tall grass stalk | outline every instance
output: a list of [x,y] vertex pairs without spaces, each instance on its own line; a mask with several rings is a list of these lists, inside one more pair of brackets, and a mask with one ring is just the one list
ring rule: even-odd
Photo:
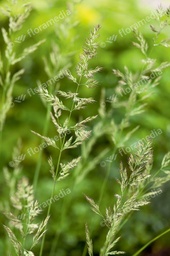
[[[97,81],[93,76],[102,69],[98,67],[91,69],[89,65],[90,60],[96,56],[98,46],[96,42],[99,35],[99,24],[91,32],[84,47],[74,75],[70,70],[65,71],[66,77],[73,86],[73,90],[60,90],[58,85],[56,92],[54,87],[46,88],[40,87],[39,93],[47,109],[46,118],[42,134],[35,132],[33,133],[52,145],[58,153],[57,160],[49,159],[50,170],[53,180],[46,217],[41,223],[36,221],[36,217],[40,214],[41,210],[35,196],[37,190],[43,158],[42,151],[40,151],[34,175],[33,186],[29,184],[28,178],[20,177],[22,173],[19,166],[15,166],[12,173],[5,167],[4,173],[9,191],[9,203],[3,213],[10,222],[4,226],[14,251],[9,247],[8,255],[34,256],[33,249],[40,243],[39,256],[43,256],[46,239],[47,224],[52,211],[52,205],[57,185],[62,180],[67,178],[71,169],[75,170],[70,187],[74,193],[76,185],[84,179],[100,162],[109,153],[115,155],[118,150],[125,147],[139,127],[132,128],[131,118],[143,113],[146,100],[151,94],[154,87],[158,85],[164,69],[170,66],[168,62],[158,64],[156,60],[149,57],[149,46],[142,34],[134,29],[134,33],[137,41],[133,44],[139,49],[143,55],[144,66],[140,72],[133,74],[126,66],[123,71],[113,69],[114,75],[119,79],[114,91],[118,96],[106,110],[103,103],[107,102],[103,91],[99,111],[99,120],[94,116],[88,116],[83,119],[80,110],[87,108],[96,101],[92,97],[86,98],[81,97],[81,87],[85,86],[88,88],[96,86]],[[163,157],[159,170],[154,173],[152,171],[153,160],[152,143],[149,141],[135,146],[135,151],[128,155],[128,163],[124,166],[121,162],[119,170],[118,189],[107,207],[101,210],[107,183],[112,171],[112,161],[108,166],[105,173],[97,203],[87,195],[86,198],[93,212],[98,215],[103,222],[107,231],[99,253],[100,256],[123,254],[124,252],[115,249],[120,238],[119,235],[122,228],[135,211],[139,211],[144,206],[150,203],[152,197],[159,193],[162,185],[170,180],[170,174],[168,170],[170,162],[170,152]],[[0,147],[2,143],[2,132],[12,101],[13,88],[23,73],[23,68],[13,74],[13,66],[19,63],[29,54],[35,51],[41,42],[23,50],[20,56],[15,56],[15,49],[12,39],[13,34],[21,29],[23,23],[30,12],[30,5],[23,4],[23,10],[24,14],[20,14],[17,19],[11,16],[9,20],[9,30],[2,29],[2,34],[6,47],[4,55],[5,61],[0,60],[0,80],[2,87],[2,94],[0,116]],[[112,149],[105,149],[90,162],[89,158],[96,142],[104,135],[108,136],[110,140]],[[54,77],[60,70],[57,57],[58,49],[55,44],[54,51],[50,56],[53,68],[46,61],[46,70],[49,78]],[[82,256],[86,255],[93,256],[93,245],[87,223],[85,227],[86,244],[82,252]],[[67,211],[73,199],[73,195],[64,199],[61,209],[60,228],[65,220]],[[76,149],[81,146],[81,152],[74,150],[78,156],[67,163],[64,158],[64,151]],[[57,142],[48,136],[50,117],[56,129],[59,138]],[[61,233],[61,229],[55,236],[48,256],[52,256],[56,251]],[[132,256],[137,256],[149,245],[170,231],[168,229],[150,241]],[[156,70],[162,73],[153,80],[148,75]],[[122,92],[126,86],[130,88],[130,94],[122,98]],[[95,119],[96,122],[92,131],[85,125]],[[148,82],[144,85],[136,87],[134,86],[146,77]],[[123,108],[123,116],[118,122],[114,114],[115,110],[121,116]],[[152,31],[156,34],[156,39],[160,31],[151,26]],[[73,120],[74,112],[80,117],[78,121]],[[167,47],[167,42],[163,41],[160,45]],[[13,156],[13,161],[19,154],[19,150]],[[5,13],[12,15],[12,11],[4,10]],[[68,66],[65,58],[64,69]],[[11,1],[15,6],[19,1]],[[64,29],[63,33],[68,34]]]
[[[54,181],[53,188],[50,199],[52,199],[54,197],[56,185],[58,175],[59,171],[60,164],[62,156],[62,153],[64,149],[64,145],[66,141],[66,134],[63,139],[61,148],[59,150],[59,154],[57,162],[57,166],[56,167]],[[41,245],[40,254],[39,256],[42,256],[45,240],[46,233],[43,237]],[[70,112],[68,119],[68,123],[69,125],[70,121],[72,114],[75,104],[73,101]],[[47,213],[47,216],[51,215],[50,214],[52,204],[52,200],[50,200],[50,202]],[[81,81],[82,77],[80,77],[76,90],[76,95],[78,92],[79,88],[81,84]]]
[[[50,203],[47,211],[47,216],[51,215],[50,214],[52,204],[52,200],[51,200],[54,196],[55,192],[56,184],[59,171],[60,164],[62,156],[62,153],[64,149],[64,145],[66,140],[66,135],[65,135],[62,142],[61,148],[59,150],[59,154],[57,162],[57,166],[56,167],[54,180],[53,187],[50,199]],[[42,256],[45,240],[46,233],[43,237],[41,245],[40,254],[39,256]],[[74,103],[73,101],[70,112],[68,119],[68,125],[70,122],[71,117],[74,107]],[[78,92],[81,80],[81,77],[80,80],[77,86],[76,93],[77,94]]]
[[163,236],[170,232],[170,228],[166,230],[151,240],[142,247],[142,248],[132,255],[133,256],[138,256],[140,253],[144,251],[144,249],[145,249],[151,244]]
[[[65,139],[66,141],[66,134],[63,139],[61,148],[59,150],[59,154],[56,168],[55,173],[54,182],[52,191],[50,199],[52,199],[54,197],[56,185],[58,175],[59,171],[60,164],[62,156],[62,153],[64,149]],[[43,237],[41,245],[40,254],[40,256],[42,256],[42,254],[44,246],[45,239],[46,233]],[[68,120],[68,125],[70,122],[71,117],[74,107],[74,103],[73,101],[72,105]],[[47,216],[51,215],[50,214],[52,204],[52,200],[50,200],[50,202],[47,213]],[[78,83],[76,91],[77,94],[78,92],[78,88],[79,90],[80,83]],[[80,81],[81,83],[81,78]]]
[[[88,62],[96,53],[96,48],[95,41],[98,36],[98,31],[100,27],[98,25],[91,33],[89,39],[87,39],[86,44],[86,48],[84,48],[84,51],[81,57],[80,63],[78,63],[77,68],[77,73],[78,79],[74,78],[69,72],[68,74],[68,78],[72,80],[73,82],[77,84],[72,103],[70,108],[68,117],[66,122],[68,127],[69,127],[73,111],[77,109],[78,110],[83,103],[82,99],[78,98],[80,86],[82,85],[81,82],[84,77],[87,77],[87,86],[89,82],[88,80],[89,76],[92,77],[93,73],[94,71],[94,73],[98,71],[98,69],[91,71],[88,70]],[[50,199],[52,199],[54,196],[56,185],[57,182],[61,164],[62,154],[65,149],[65,148],[69,148],[70,143],[72,139],[70,138],[71,139],[67,147],[65,146],[67,142],[66,139],[66,133],[61,141],[61,145],[59,149],[59,154],[54,174],[53,176],[54,178],[53,188]],[[83,134],[85,131],[80,130],[82,134],[79,140],[80,140],[78,143],[78,139],[77,137],[77,140],[78,144],[76,145],[82,144],[82,143],[86,138],[87,137]],[[45,234],[44,236],[41,245],[40,252],[39,256],[42,256],[45,240]],[[93,118],[88,118],[84,120],[79,123],[80,129],[84,128],[83,127],[82,124],[93,119]],[[50,214],[52,204],[52,200],[50,200],[50,204],[49,204],[47,212],[47,216],[51,215]],[[88,99],[83,99],[86,103],[87,104],[91,102],[93,100],[86,98]],[[43,95],[49,99],[49,100],[53,100],[53,98],[50,99],[50,94],[49,96],[46,90],[47,95]],[[58,118],[56,114],[57,120],[56,118],[55,125],[57,126],[59,125]],[[55,106],[52,102],[54,109],[55,111]],[[61,95],[65,95],[61,91]],[[76,165],[77,165],[77,160],[75,161]],[[74,99],[76,95],[77,99]],[[67,175],[67,173],[62,175]],[[57,125],[56,121],[58,122],[58,124]],[[93,80],[91,80],[92,84]],[[74,127],[77,127],[77,123],[76,126]],[[78,133],[77,136],[79,136]]]
[[[129,72],[127,68],[125,68],[125,74],[122,73],[118,70],[113,70],[114,74],[120,79],[120,82],[129,84],[130,87],[133,88],[133,83],[135,84],[140,83],[140,82],[148,71],[148,64],[149,60],[151,62],[151,66],[149,68],[150,72],[154,71],[156,69],[161,71],[166,68],[170,65],[169,63],[164,63],[164,65],[156,67],[154,64],[155,60],[150,58],[149,56],[152,52],[154,48],[154,45],[153,45],[149,47],[147,43],[143,37],[138,31],[134,29],[134,33],[135,37],[138,42],[138,43],[134,42],[133,45],[140,49],[146,60],[146,62],[141,69],[141,71],[137,73],[139,74],[133,75]],[[137,109],[136,113],[134,110],[136,105],[138,101],[136,97],[140,91],[136,90],[136,92],[132,89],[127,101],[125,102],[126,106],[126,110],[124,116],[124,117],[118,126],[117,130],[119,131],[119,138],[121,138],[120,142],[115,143],[114,148],[113,154],[115,154],[119,147],[124,147],[126,142],[138,128],[137,126],[133,131],[127,135],[125,139],[123,139],[124,135],[123,134],[124,131],[129,125],[130,118],[134,115],[138,115],[142,113],[144,109],[145,104],[143,104],[138,108]],[[102,186],[99,198],[98,204],[100,205],[106,186],[108,180],[110,175],[111,169],[111,163],[110,163],[107,170]],[[150,87],[154,88],[158,83],[162,75],[159,75],[155,81],[153,81],[153,85]],[[151,95],[151,92],[149,92],[150,88],[148,88],[148,93],[146,89],[145,94],[147,94],[143,97],[143,101],[144,100]],[[153,41],[154,43],[158,35],[156,32],[156,36],[155,36]],[[117,102],[113,102],[113,107],[115,107]],[[138,78],[133,80],[133,76]],[[116,139],[116,131],[114,135]],[[162,27],[161,29],[159,32],[162,32]]]

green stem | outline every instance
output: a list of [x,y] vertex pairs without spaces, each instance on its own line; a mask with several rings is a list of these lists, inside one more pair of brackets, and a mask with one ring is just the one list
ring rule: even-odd
[[[3,135],[2,137],[4,122],[5,124],[5,120],[1,119],[3,120],[0,120],[0,161],[1,159],[2,155],[1,157],[2,152],[1,151],[2,139]],[[0,112],[0,114],[3,113],[2,111],[4,103],[5,103],[6,95],[5,91],[7,86],[7,85],[4,81],[4,84],[2,90],[3,90],[2,94],[2,98],[1,107],[2,105]],[[9,71],[9,67],[7,66],[6,75]],[[6,116],[5,117],[6,119]]]
[[168,233],[169,231],[170,233],[170,228],[168,229],[154,238],[151,240],[146,244],[139,250],[134,254],[131,256],[137,256],[138,255],[147,247],[152,243],[157,240],[161,237]]
[[22,224],[23,226],[23,235],[21,236],[22,242],[22,256],[24,256],[24,254],[25,256],[24,251],[26,247],[26,241],[29,231],[28,233],[30,223],[29,214],[30,216],[29,208],[25,207],[27,206],[27,202],[25,201],[24,205],[24,209],[23,213],[26,217],[24,222],[24,219]]
[[[60,227],[62,227],[62,224],[65,218],[65,216],[67,212],[67,210],[73,197],[73,193],[71,196],[71,199],[69,199],[65,197],[63,203],[61,207],[61,211],[62,215],[61,213],[60,223]],[[60,235],[61,235],[61,231],[55,233],[55,237],[54,237],[50,252],[49,256],[50,256],[54,255],[57,245]],[[74,182],[72,188],[71,187],[72,194],[75,186],[75,182]]]
[[[63,139],[63,142],[60,150],[57,164],[56,172],[55,176],[53,189],[52,194],[50,199],[52,199],[54,196],[55,188],[58,174],[59,170],[59,168],[61,157],[63,150],[65,142],[66,137],[66,133]],[[46,232],[43,237],[41,245],[40,252],[39,256],[42,256],[42,254],[44,246],[46,234]],[[71,116],[74,109],[74,104],[75,104],[73,101],[70,112],[68,119],[68,123],[70,122]],[[50,214],[51,207],[52,203],[52,200],[50,200],[50,203],[48,209],[47,216],[51,215]],[[81,78],[80,79],[80,80],[78,84],[77,83],[76,94],[78,91],[80,86]]]
[[[106,187],[107,181],[108,181],[111,170],[111,166],[112,160],[109,164],[106,175],[105,176],[102,186],[99,199],[98,203],[100,206],[101,201],[103,197],[104,192]],[[116,146],[113,152],[113,155],[115,155],[117,148]]]
[[[54,196],[56,183],[59,170],[59,168],[62,152],[62,148],[59,152],[59,154],[57,164],[55,176],[53,188],[50,199],[50,203],[48,207],[47,216],[51,215],[50,214],[52,204],[52,200],[51,200]],[[45,241],[46,233],[45,233],[42,239],[41,248],[40,247],[40,252],[39,256],[42,256],[42,254],[44,246]]]
[[[43,151],[41,149],[39,156],[35,171],[33,183],[34,189],[34,191],[36,191],[38,180],[41,166],[42,162],[42,155]],[[44,126],[43,132],[43,136],[46,136],[48,130],[50,118],[51,108],[51,104],[48,104],[47,109],[46,120]]]
[[84,248],[82,256],[86,256],[87,252],[87,245],[85,245]]
[[2,136],[3,138],[2,133],[4,131],[0,130],[0,162],[1,160],[1,156],[2,158],[1,154],[2,154],[1,150],[2,146]]
[[[106,175],[104,180],[102,186],[99,199],[98,203],[100,206],[100,203],[102,199],[105,189],[107,182],[108,181],[111,170],[111,163],[110,161],[109,167],[108,167]],[[128,112],[127,114],[126,112],[125,117],[122,121],[120,125],[120,138],[124,129],[124,124],[126,121],[128,117]],[[116,146],[115,144],[115,147],[113,151],[113,155],[115,155],[116,151],[119,147],[119,142]]]

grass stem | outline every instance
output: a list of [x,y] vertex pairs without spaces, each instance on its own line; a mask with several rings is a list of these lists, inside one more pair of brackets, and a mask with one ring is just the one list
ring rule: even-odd
[[143,247],[134,254],[131,256],[137,256],[138,255],[146,248],[152,243],[159,239],[161,237],[170,232],[170,228],[168,229],[157,236],[144,245]]

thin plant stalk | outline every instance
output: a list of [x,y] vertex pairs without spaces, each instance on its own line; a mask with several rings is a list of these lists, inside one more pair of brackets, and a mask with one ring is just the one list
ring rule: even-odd
[[[36,191],[38,180],[41,166],[42,162],[42,155],[43,151],[41,149],[39,156],[36,167],[34,177],[33,183],[34,189],[34,191]],[[48,104],[47,109],[46,119],[45,122],[43,132],[43,136],[47,136],[46,135],[48,131],[49,123],[50,119],[51,107],[52,109],[51,104]]]
[[[52,199],[54,196],[55,190],[57,179],[58,174],[59,170],[60,163],[62,155],[63,150],[66,137],[66,134],[63,139],[62,145],[60,149],[58,158],[56,170],[55,175],[53,188],[50,199]],[[43,235],[45,236],[43,236],[41,245],[40,252],[39,256],[42,256],[42,254],[44,246],[46,234]],[[76,103],[72,102],[72,104],[70,112],[68,119],[68,123],[70,122],[71,116],[74,108],[74,104]],[[51,215],[50,214],[52,204],[52,200],[50,200],[50,202],[47,213],[47,216]],[[79,82],[77,85],[76,92],[77,94],[80,86],[80,85],[82,77],[80,77]]]
[[[108,167],[106,175],[102,185],[102,189],[101,190],[99,199],[98,203],[100,206],[100,203],[102,199],[105,189],[107,182],[108,179],[111,171],[111,163],[109,163],[109,167]],[[125,127],[124,126],[126,122],[130,117],[129,118],[129,113],[127,113],[129,112],[125,113],[125,117],[122,121],[122,123],[120,125],[120,133],[122,134],[123,131]],[[117,148],[115,145],[114,153],[115,155]],[[141,71],[141,75],[143,70],[144,70],[144,66]],[[150,51],[151,54],[153,48],[151,48]]]
[[[68,207],[70,203],[73,198],[73,194],[70,199],[69,201],[68,198],[64,198],[64,199],[61,209],[62,214],[60,219],[60,221],[61,219],[60,224],[62,224],[66,214]],[[57,231],[53,240],[52,247],[51,245],[51,250],[49,256],[52,256],[54,253],[56,249],[59,238],[61,233],[57,233]],[[74,183],[73,181],[71,191],[73,192],[76,185],[76,181],[74,179]]]
[[[99,206],[100,204],[106,187],[107,181],[108,181],[111,170],[111,162],[110,162],[108,167],[107,172],[105,176],[104,180],[102,184],[100,195],[98,202]],[[116,146],[113,152],[113,154],[115,154],[117,149]]]
[[168,229],[157,236],[144,245],[143,247],[134,254],[131,256],[137,256],[138,255],[146,248],[152,243],[159,239],[161,237],[170,232],[170,228]]
[[87,254],[87,245],[85,245],[82,255],[82,256],[86,256]]
[[[62,150],[60,150],[59,153],[57,164],[56,173],[54,182],[53,189],[51,195],[50,200],[52,198],[53,198],[55,192],[55,188],[56,184],[57,176],[59,169],[60,159],[61,161]],[[41,245],[40,252],[39,256],[42,256],[42,254],[44,246],[45,241],[46,233],[45,233],[42,239]],[[50,214],[51,208],[52,205],[51,200],[50,201],[50,203],[48,207],[47,216],[51,215]]]
[[[64,219],[65,219],[66,211],[68,208],[68,206],[72,198],[72,196],[70,200],[69,200],[65,198],[64,199],[61,209],[62,214],[60,220],[60,224],[62,224]],[[57,233],[56,231],[55,236],[53,240],[49,256],[55,255],[54,254],[54,253],[56,249],[58,242],[61,232]],[[76,184],[74,184],[71,190],[73,193],[74,187],[74,185]]]

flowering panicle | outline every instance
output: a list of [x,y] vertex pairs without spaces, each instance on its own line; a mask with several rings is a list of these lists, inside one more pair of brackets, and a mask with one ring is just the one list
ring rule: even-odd
[[[120,186],[120,190],[119,194],[115,194],[115,201],[112,209],[111,207],[107,207],[104,215],[100,210],[99,205],[95,203],[93,199],[86,197],[91,206],[93,211],[97,214],[102,217],[103,223],[107,226],[108,230],[104,244],[100,252],[100,256],[111,255],[123,254],[123,251],[113,251],[113,249],[120,238],[116,236],[120,228],[121,224],[128,217],[131,212],[140,210],[140,206],[141,207],[150,203],[151,199],[161,192],[161,185],[168,181],[170,177],[170,171],[166,168],[169,168],[170,160],[170,154],[168,153],[163,159],[161,168],[157,174],[154,178],[151,174],[153,159],[152,151],[151,146],[149,141],[145,146],[139,146],[137,153],[135,155],[131,155],[129,159],[129,169],[124,169],[122,163],[120,169],[120,179],[118,182]],[[164,176],[162,176],[161,172],[164,172]]]
[[[71,125],[70,122],[72,113],[88,107],[89,104],[94,104],[95,100],[91,97],[85,98],[79,96],[79,90],[80,86],[84,86],[90,87],[96,84],[96,80],[94,78],[94,74],[100,71],[100,68],[98,67],[92,70],[89,69],[89,61],[96,55],[97,45],[96,40],[98,37],[98,33],[100,26],[96,26],[91,33],[89,39],[86,40],[86,44],[84,48],[83,52],[80,56],[80,61],[77,65],[76,69],[77,73],[76,76],[71,73],[71,71],[66,71],[65,73],[66,77],[72,81],[77,87],[76,92],[70,91],[62,91],[61,89],[56,91],[56,95],[54,95],[50,92],[49,88],[47,89],[40,87],[40,95],[43,100],[51,105],[52,109],[51,113],[51,117],[52,121],[55,126],[60,139],[57,143],[52,143],[52,145],[59,149],[61,152],[68,149],[75,148],[80,145],[86,140],[90,137],[91,132],[85,124],[95,119],[98,115],[94,116],[87,117],[74,125]],[[69,174],[69,170],[77,166],[80,159],[79,156],[76,161],[74,160],[66,165],[60,164],[60,170],[57,175],[59,175],[58,180],[62,179]],[[34,132],[36,134],[46,141],[51,139],[47,137]],[[66,100],[68,100],[71,104],[67,104]],[[63,122],[63,116],[65,119]],[[54,178],[54,171],[53,176]]]
[[[38,205],[38,202],[34,200],[33,187],[29,185],[27,178],[23,177],[18,183],[16,191],[11,197],[11,203],[12,207],[15,211],[13,210],[16,214],[4,212],[5,216],[9,219],[9,226],[4,225],[4,227],[14,248],[17,255],[21,255],[22,253],[30,255],[34,255],[32,251],[33,247],[35,247],[45,232],[46,226],[48,222],[49,216],[44,220],[40,223],[35,223],[35,219],[41,212]],[[30,234],[32,237],[32,243],[28,248],[28,244],[27,240],[30,239]],[[15,231],[18,230],[19,234]]]

